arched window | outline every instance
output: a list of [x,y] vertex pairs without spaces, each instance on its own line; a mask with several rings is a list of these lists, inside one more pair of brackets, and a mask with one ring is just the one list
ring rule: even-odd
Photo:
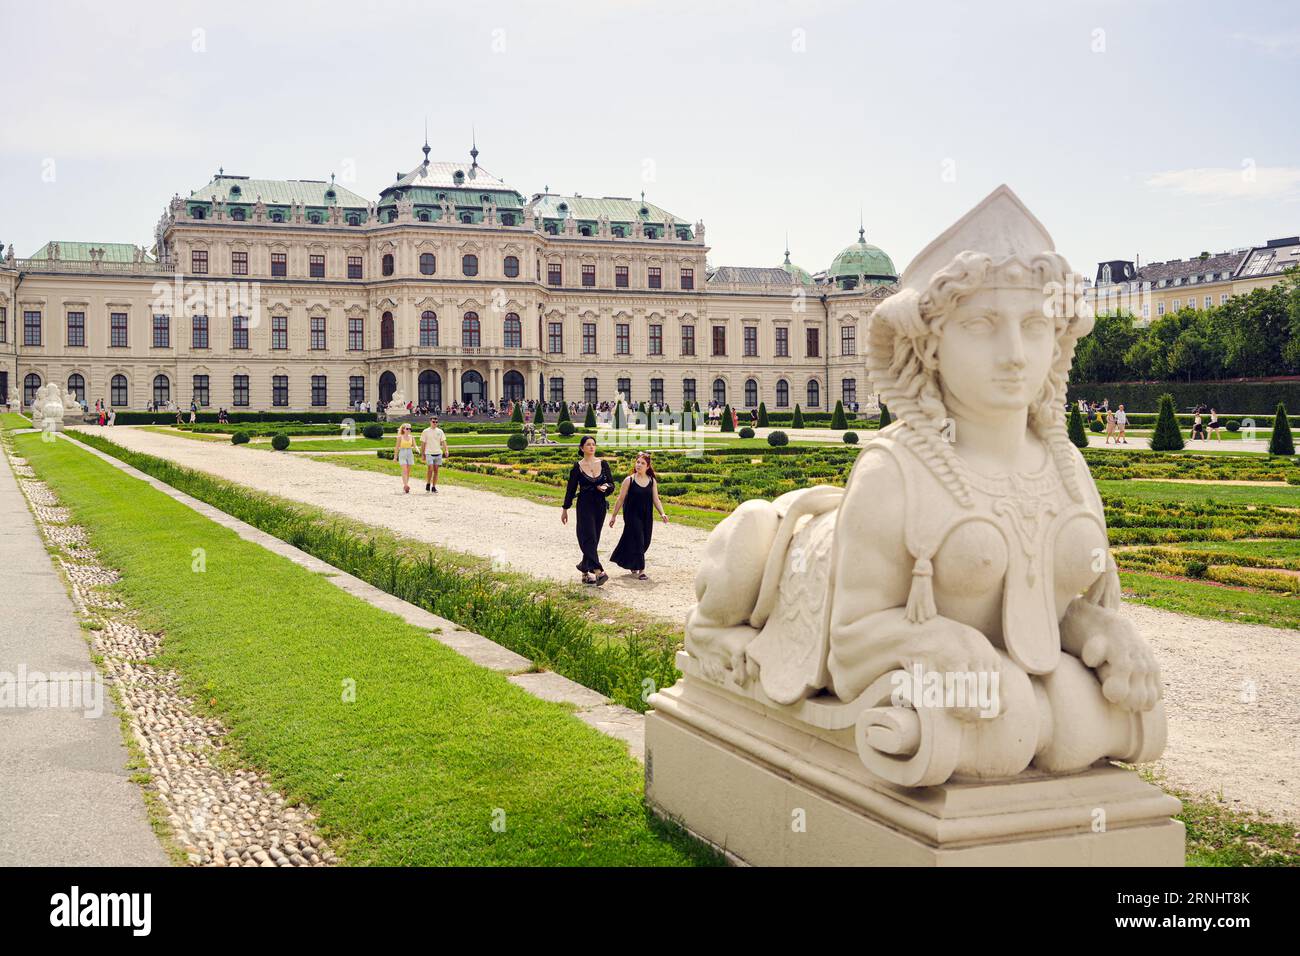
[[245,210],[241,208],[234,208],[231,212],[231,219],[234,221],[245,221]]
[[718,377],[713,384],[713,401],[720,404],[726,403],[726,382]]
[[24,404],[31,405],[34,401],[37,393],[42,385],[41,377],[35,373],[28,373],[24,379]]
[[419,270],[421,274],[428,275],[432,275],[435,273],[436,261],[434,254],[430,253],[422,253],[419,257]]
[[807,403],[809,407],[819,407],[820,403],[820,383],[815,379],[808,381],[807,388]]
[[789,387],[788,382],[784,379],[780,379],[776,384],[776,406],[780,408],[784,408],[789,406]]
[[437,372],[430,369],[425,369],[419,373],[417,385],[419,403],[426,404],[435,409],[440,409],[442,397],[440,376]]
[[418,217],[419,221],[426,222],[430,222],[430,214],[428,210],[420,210]]
[[283,211],[277,210],[272,212],[270,217],[272,221],[279,223],[284,221],[284,216]]
[[511,226],[515,225],[515,218],[513,214],[509,213],[504,213],[501,217],[502,226]]
[[510,348],[522,348],[522,325],[519,316],[514,313],[507,313],[504,323],[504,346]]
[[205,211],[203,207],[196,207],[191,210],[192,218],[199,220],[203,220],[205,217]]
[[462,346],[468,348],[478,348],[481,344],[481,334],[479,317],[473,312],[468,312],[464,315],[462,327]]
[[110,388],[110,404],[115,407],[123,407],[128,405],[128,385],[126,377],[121,374],[117,374],[111,377]]
[[156,406],[163,406],[170,402],[170,382],[166,375],[160,374],[155,376],[153,383],[153,400]]
[[83,376],[78,373],[73,373],[68,377],[67,388],[67,392],[80,402],[84,402],[85,398],[85,382]]
[[313,224],[319,224],[321,221],[321,216],[319,212],[312,211],[308,216],[308,221]]
[[421,315],[419,333],[421,347],[438,347],[438,324],[436,314],[432,311],[424,311]]
[[385,276],[391,276],[394,272],[394,256],[390,253],[384,255],[382,258],[382,274]]
[[521,401],[524,397],[524,376],[516,370],[510,370],[505,373],[502,380],[503,392],[503,399],[508,400]]
[[745,403],[746,407],[754,407],[758,405],[758,383],[753,379],[747,379],[745,385]]
[[476,276],[478,273],[478,257],[473,254],[465,254],[462,260],[462,271],[465,276]]
[[460,221],[464,224],[472,224],[473,221],[472,214],[468,213],[462,213],[460,217]]
[[518,257],[514,256],[506,256],[504,260],[504,276],[513,278],[518,276],[520,272],[520,265]]
[[382,314],[381,323],[381,349],[391,349],[395,347],[395,333],[393,316],[389,311]]

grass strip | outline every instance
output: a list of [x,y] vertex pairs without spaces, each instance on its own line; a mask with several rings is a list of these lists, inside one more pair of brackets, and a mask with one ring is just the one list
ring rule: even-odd
[[[227,725],[240,761],[267,774],[290,800],[307,802],[318,814],[320,827],[349,863],[368,865],[678,865],[715,861],[713,855],[649,814],[642,799],[642,771],[622,744],[573,719],[564,706],[535,699],[494,672],[477,667],[400,619],[347,594],[320,577],[250,542],[67,442],[44,443],[32,435],[16,437],[16,446],[82,525],[105,562],[123,573],[115,591],[166,636],[159,663],[182,673],[187,691]],[[204,571],[193,570],[201,553]]]

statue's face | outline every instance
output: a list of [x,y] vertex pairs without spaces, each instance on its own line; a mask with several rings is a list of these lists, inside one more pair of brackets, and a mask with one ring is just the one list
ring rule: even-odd
[[964,298],[943,325],[938,354],[939,372],[946,403],[977,415],[991,415],[1026,408],[1041,390],[1049,373],[1055,346],[1054,323],[1044,315],[1042,292],[1026,289],[981,289]]

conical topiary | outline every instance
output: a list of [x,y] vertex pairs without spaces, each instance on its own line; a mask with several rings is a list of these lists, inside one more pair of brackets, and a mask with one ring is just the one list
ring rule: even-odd
[[887,408],[884,404],[880,405],[881,410],[878,428],[882,429],[891,424],[892,420]]
[[561,403],[560,411],[557,419],[557,423],[565,421],[571,421],[567,403]]
[[626,413],[624,404],[620,403],[615,406],[613,425],[614,428],[621,429],[626,427]]
[[1085,429],[1081,412],[1077,404],[1073,404],[1071,410],[1068,423],[1068,437],[1073,444],[1080,448],[1087,448],[1089,443]]
[[1185,443],[1176,417],[1173,396],[1166,392],[1160,399],[1157,421],[1150,442],[1150,449],[1156,451],[1175,451],[1184,449]]
[[764,402],[760,402],[758,410],[758,427],[769,427],[768,415],[765,404]]
[[722,412],[720,428],[720,432],[734,432],[734,427],[732,417],[732,413],[730,405],[726,404]]
[[792,425],[793,428],[804,428],[804,421],[800,405],[796,403],[793,414]]
[[847,430],[848,424],[842,400],[837,400],[835,408],[832,417],[831,428],[837,430]]
[[1286,409],[1283,403],[1278,403],[1275,414],[1272,433],[1269,445],[1269,454],[1289,456],[1295,454],[1294,444]]
[[597,422],[593,404],[588,403],[584,423],[584,427],[589,428],[593,428],[597,427]]
[[542,408],[542,403],[539,401],[536,405],[533,420],[533,425],[541,425],[545,423],[545,417]]
[[516,402],[515,401],[511,419],[513,423],[522,424],[524,420],[523,415],[523,406],[521,402]]

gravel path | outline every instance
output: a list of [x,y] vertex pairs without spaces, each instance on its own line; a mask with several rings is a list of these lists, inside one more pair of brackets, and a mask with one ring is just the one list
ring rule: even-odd
[[[1170,741],[1158,768],[1170,786],[1221,799],[1229,806],[1272,813],[1300,823],[1300,631],[1214,621],[1126,603],[1125,611],[1154,646],[1164,674]],[[301,458],[187,440],[132,428],[87,426],[79,430],[102,434],[119,444],[264,491],[341,513],[416,539],[488,557],[537,577],[576,581],[577,546],[572,529],[560,526],[559,509],[472,488],[445,486],[435,498],[413,480],[411,495],[401,495],[399,479]],[[611,565],[605,596],[679,623],[694,601],[692,577],[707,532],[694,528],[658,523],[649,555],[651,582],[636,582]],[[605,531],[601,551],[607,555],[616,543],[620,528]]]

